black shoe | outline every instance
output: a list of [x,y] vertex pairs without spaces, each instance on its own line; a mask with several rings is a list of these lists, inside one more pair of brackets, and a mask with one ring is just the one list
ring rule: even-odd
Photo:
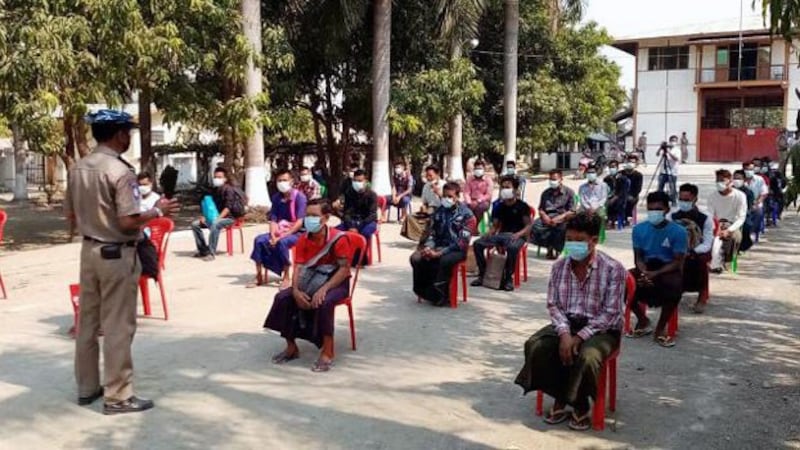
[[89,396],[85,397],[78,397],[78,405],[82,406],[86,406],[91,404],[100,398],[104,396],[104,389],[101,385],[95,393]]
[[514,287],[513,283],[509,281],[509,282],[504,283],[501,288],[502,288],[502,290],[510,292],[514,291]]
[[714,274],[721,274],[723,273],[723,269],[721,268],[713,268],[715,269],[710,269],[710,272]]
[[154,402],[150,400],[142,399],[133,396],[128,399],[121,402],[110,404],[108,403],[104,404],[103,412],[105,415],[109,415],[129,413],[145,411],[154,407]]
[[470,285],[474,287],[479,287],[483,285],[482,277],[481,279],[480,277],[472,281]]

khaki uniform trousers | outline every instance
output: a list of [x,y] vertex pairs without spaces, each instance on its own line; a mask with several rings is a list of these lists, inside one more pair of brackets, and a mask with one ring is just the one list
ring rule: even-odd
[[87,397],[92,395],[100,388],[98,331],[102,328],[104,336],[103,351],[105,383],[104,394],[106,403],[114,403],[126,400],[133,395],[133,371],[131,347],[136,328],[137,296],[138,280],[141,270],[135,247],[122,246],[120,259],[102,259],[100,250],[105,244],[84,240],[81,252],[80,269],[80,301],[79,332],[76,339],[75,368],[79,397]]

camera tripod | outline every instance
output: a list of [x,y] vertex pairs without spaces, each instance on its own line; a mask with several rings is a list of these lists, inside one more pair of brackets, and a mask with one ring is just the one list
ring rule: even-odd
[[659,190],[669,189],[668,194],[670,198],[670,202],[672,206],[675,206],[677,199],[678,193],[676,185],[676,180],[672,171],[672,165],[668,158],[668,148],[663,148],[659,150],[664,152],[661,155],[655,171],[648,185],[646,192],[650,192],[653,183],[657,177],[660,178],[662,173],[668,176],[668,180],[663,185],[659,182]]

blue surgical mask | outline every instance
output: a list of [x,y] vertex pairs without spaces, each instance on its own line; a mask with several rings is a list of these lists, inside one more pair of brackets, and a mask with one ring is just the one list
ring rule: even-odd
[[693,207],[694,203],[690,201],[682,201],[678,200],[678,206],[681,211],[686,212],[690,211]]
[[353,189],[358,192],[361,192],[365,187],[366,182],[354,181],[353,180],[352,185]]
[[588,242],[582,241],[566,241],[565,246],[565,250],[570,259],[577,261],[583,261],[588,257],[589,253],[589,247]]
[[746,178],[752,178],[754,175],[754,170],[745,170],[744,173]]
[[616,168],[609,168],[609,172],[612,176],[617,174],[618,173],[618,169]]
[[665,215],[664,211],[660,210],[647,210],[647,218],[650,223],[654,225],[659,225],[664,221]]
[[455,203],[452,199],[448,198],[442,198],[441,203],[441,205],[447,209],[448,209],[452,208],[455,204]]
[[304,227],[308,233],[316,233],[320,231],[322,227],[321,217],[317,216],[307,216],[303,218]]
[[560,182],[557,180],[549,180],[549,186],[554,189],[556,189],[560,186]]
[[588,173],[587,175],[587,179],[589,182],[593,182],[597,180],[597,174],[595,173]]

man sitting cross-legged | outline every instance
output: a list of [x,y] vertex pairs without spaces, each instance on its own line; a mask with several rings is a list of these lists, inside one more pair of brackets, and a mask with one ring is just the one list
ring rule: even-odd
[[482,286],[486,267],[486,257],[485,252],[487,248],[498,247],[506,252],[507,256],[501,289],[508,291],[513,291],[512,277],[515,270],[520,251],[530,235],[532,224],[530,217],[530,206],[523,201],[518,199],[516,194],[519,188],[518,180],[514,177],[506,175],[501,180],[500,200],[492,212],[492,227],[489,234],[477,240],[473,244],[476,262],[479,272],[478,278],[471,283],[472,286]]
[[547,259],[557,259],[564,246],[565,222],[574,215],[574,192],[569,188],[563,185],[563,176],[561,170],[554,169],[549,172],[549,188],[542,193],[539,206],[539,217],[534,223],[532,237],[533,243],[547,248]]
[[699,292],[698,298],[693,307],[694,312],[703,313],[708,299],[709,264],[711,259],[711,252],[714,230],[713,218],[699,210],[697,206],[698,186],[689,183],[679,186],[678,208],[669,215],[668,219],[683,226],[687,230],[689,242],[689,250],[684,263],[683,276],[683,292]]
[[653,307],[661,307],[661,314],[655,329],[655,341],[664,347],[671,347],[675,345],[674,339],[666,334],[666,325],[677,307],[683,293],[683,278],[682,273],[686,254],[688,250],[688,241],[686,229],[665,219],[670,209],[670,198],[665,192],[657,191],[649,194],[647,198],[647,221],[634,226],[632,236],[635,266],[630,272],[637,278],[637,289],[631,307],[637,318],[637,325],[631,337],[642,337],[652,332],[642,301]]
[[[597,249],[602,219],[597,215],[580,213],[566,223],[566,246],[570,256],[557,260],[552,267],[548,287],[547,306],[552,322],[529,338],[524,347],[525,363],[515,382],[527,392],[540,389],[554,398],[556,402],[544,419],[548,424],[557,424],[570,419],[569,427],[576,430],[587,430],[591,424],[590,399],[596,396],[599,373],[605,359],[619,347],[627,272],[622,264]],[[571,420],[567,405],[572,406]]]

